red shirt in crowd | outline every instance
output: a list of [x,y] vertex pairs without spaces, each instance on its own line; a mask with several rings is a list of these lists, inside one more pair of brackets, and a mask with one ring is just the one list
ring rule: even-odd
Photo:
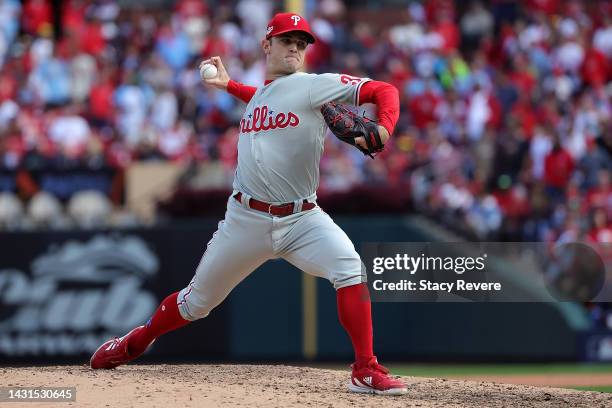
[[532,11],[537,12],[543,12],[549,15],[556,14],[560,12],[560,8],[561,4],[560,0],[522,0],[525,6]]
[[309,68],[315,71],[319,69],[323,65],[331,60],[332,56],[332,51],[330,45],[322,40],[318,40],[318,41],[310,46],[306,52],[306,60],[308,64]]
[[612,243],[612,226],[608,224],[608,226],[600,228],[594,228],[589,231],[588,236],[589,240],[593,242],[600,243]]
[[80,35],[81,42],[80,43],[80,48],[85,52],[92,55],[99,55],[104,50],[106,42],[102,32],[102,26],[98,23],[91,23],[84,25]]
[[444,14],[448,15],[451,20],[455,18],[455,8],[453,0],[429,0],[424,3],[424,7],[427,20],[431,25],[436,22],[440,15]]
[[528,216],[532,210],[527,195],[520,194],[518,189],[515,187],[507,190],[496,190],[493,194],[503,214],[508,217],[517,218]]
[[16,97],[18,85],[17,81],[8,71],[0,74],[0,103],[8,99],[13,99]]
[[436,120],[435,114],[436,106],[438,102],[438,97],[432,92],[428,91],[420,95],[411,98],[408,107],[412,118],[412,122],[417,128],[422,129],[426,128],[428,125]]
[[401,64],[396,67],[391,67],[389,74],[389,79],[386,81],[396,87],[400,92],[402,94],[406,83],[409,81],[412,76],[410,72],[405,65]]
[[460,40],[460,34],[459,29],[456,23],[450,19],[443,18],[435,27],[434,31],[442,37],[443,41],[442,49],[445,53],[458,48]]
[[581,69],[581,75],[584,81],[592,86],[597,87],[606,84],[609,71],[609,64],[605,55],[600,51],[595,48],[591,47],[586,54]]
[[113,106],[113,102],[114,86],[109,82],[103,82],[94,85],[90,92],[90,112],[94,118],[110,121],[112,120],[114,111]]
[[62,10],[62,27],[64,31],[71,31],[74,35],[78,35],[85,22],[85,15],[88,4],[88,2],[81,2],[72,0],[66,2]]
[[532,95],[532,92],[537,84],[535,77],[528,71],[521,71],[520,69],[515,71],[510,74],[510,78],[511,82],[515,85],[519,93],[520,94]]
[[488,105],[490,110],[490,114],[487,122],[487,126],[491,128],[497,129],[501,127],[502,123],[503,115],[502,105],[493,93],[488,94]]
[[511,111],[516,118],[519,124],[522,128],[527,138],[531,138],[533,134],[535,126],[538,122],[538,118],[531,104],[526,101],[518,101],[513,107]]
[[545,161],[544,179],[547,185],[561,189],[565,187],[574,169],[574,161],[570,154],[564,148],[560,147],[561,148],[554,149],[546,156]]
[[603,187],[598,187],[591,189],[588,191],[586,200],[589,207],[592,208],[597,208],[612,209],[612,189],[608,186]]
[[33,34],[37,34],[45,25],[52,26],[52,11],[49,0],[26,0],[23,9],[22,19],[23,25],[23,29],[27,32]]
[[219,154],[219,158],[225,168],[229,169],[234,169],[237,163],[237,152],[236,145],[238,140],[239,134],[237,128],[233,127],[228,129],[219,140],[217,146]]
[[184,18],[204,16],[208,14],[208,9],[205,1],[197,0],[180,0],[176,5],[175,10]]
[[233,47],[226,41],[220,36],[214,34],[210,34],[205,40],[202,48],[201,55],[205,57],[212,55],[218,55],[222,56],[229,55]]

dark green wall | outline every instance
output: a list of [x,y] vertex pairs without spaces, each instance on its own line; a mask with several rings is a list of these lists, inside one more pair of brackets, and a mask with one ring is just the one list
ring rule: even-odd
[[[546,360],[575,359],[576,332],[569,326],[561,310],[553,303],[373,303],[373,311],[376,352],[384,359],[419,361],[447,360],[468,361]],[[273,261],[267,263],[245,280],[229,297],[231,308],[231,353],[242,359],[287,359],[302,358],[302,311],[301,272],[284,261]],[[349,340],[337,319],[335,292],[328,281],[319,279],[317,285],[318,307],[317,358],[323,360],[345,360],[351,358],[352,352]],[[398,217],[368,217],[368,219],[335,217],[336,221],[352,239],[358,251],[362,241],[428,241],[427,233],[412,226],[409,220]]]

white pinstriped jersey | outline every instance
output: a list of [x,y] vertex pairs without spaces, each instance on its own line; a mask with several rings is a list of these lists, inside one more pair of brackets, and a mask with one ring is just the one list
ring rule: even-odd
[[319,74],[295,73],[275,80],[258,89],[248,104],[240,124],[240,134],[238,144],[238,164],[233,184],[234,189],[245,193],[256,199],[271,203],[284,203],[302,199],[315,200],[319,179],[319,164],[323,148],[326,125],[320,112],[320,107],[325,103],[332,101],[357,105],[360,87],[370,79],[337,74]]

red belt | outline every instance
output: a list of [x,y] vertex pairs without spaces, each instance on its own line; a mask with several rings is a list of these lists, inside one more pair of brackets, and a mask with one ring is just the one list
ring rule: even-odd
[[[289,203],[277,205],[274,205],[254,199],[255,198],[250,198],[248,205],[250,208],[266,213],[276,216],[282,217],[290,215],[294,213],[294,203]],[[302,208],[301,211],[306,211],[315,208],[317,204],[303,200]],[[241,192],[239,192],[233,196],[237,201],[241,202],[241,198],[242,196]]]

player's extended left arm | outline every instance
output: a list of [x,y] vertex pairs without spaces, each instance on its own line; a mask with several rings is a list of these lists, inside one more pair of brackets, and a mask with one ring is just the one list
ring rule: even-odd
[[362,85],[359,94],[358,104],[361,105],[365,103],[375,103],[378,109],[379,131],[382,142],[385,143],[393,133],[398,120],[400,111],[399,98],[399,93],[396,87],[388,83],[380,81],[368,81]]

